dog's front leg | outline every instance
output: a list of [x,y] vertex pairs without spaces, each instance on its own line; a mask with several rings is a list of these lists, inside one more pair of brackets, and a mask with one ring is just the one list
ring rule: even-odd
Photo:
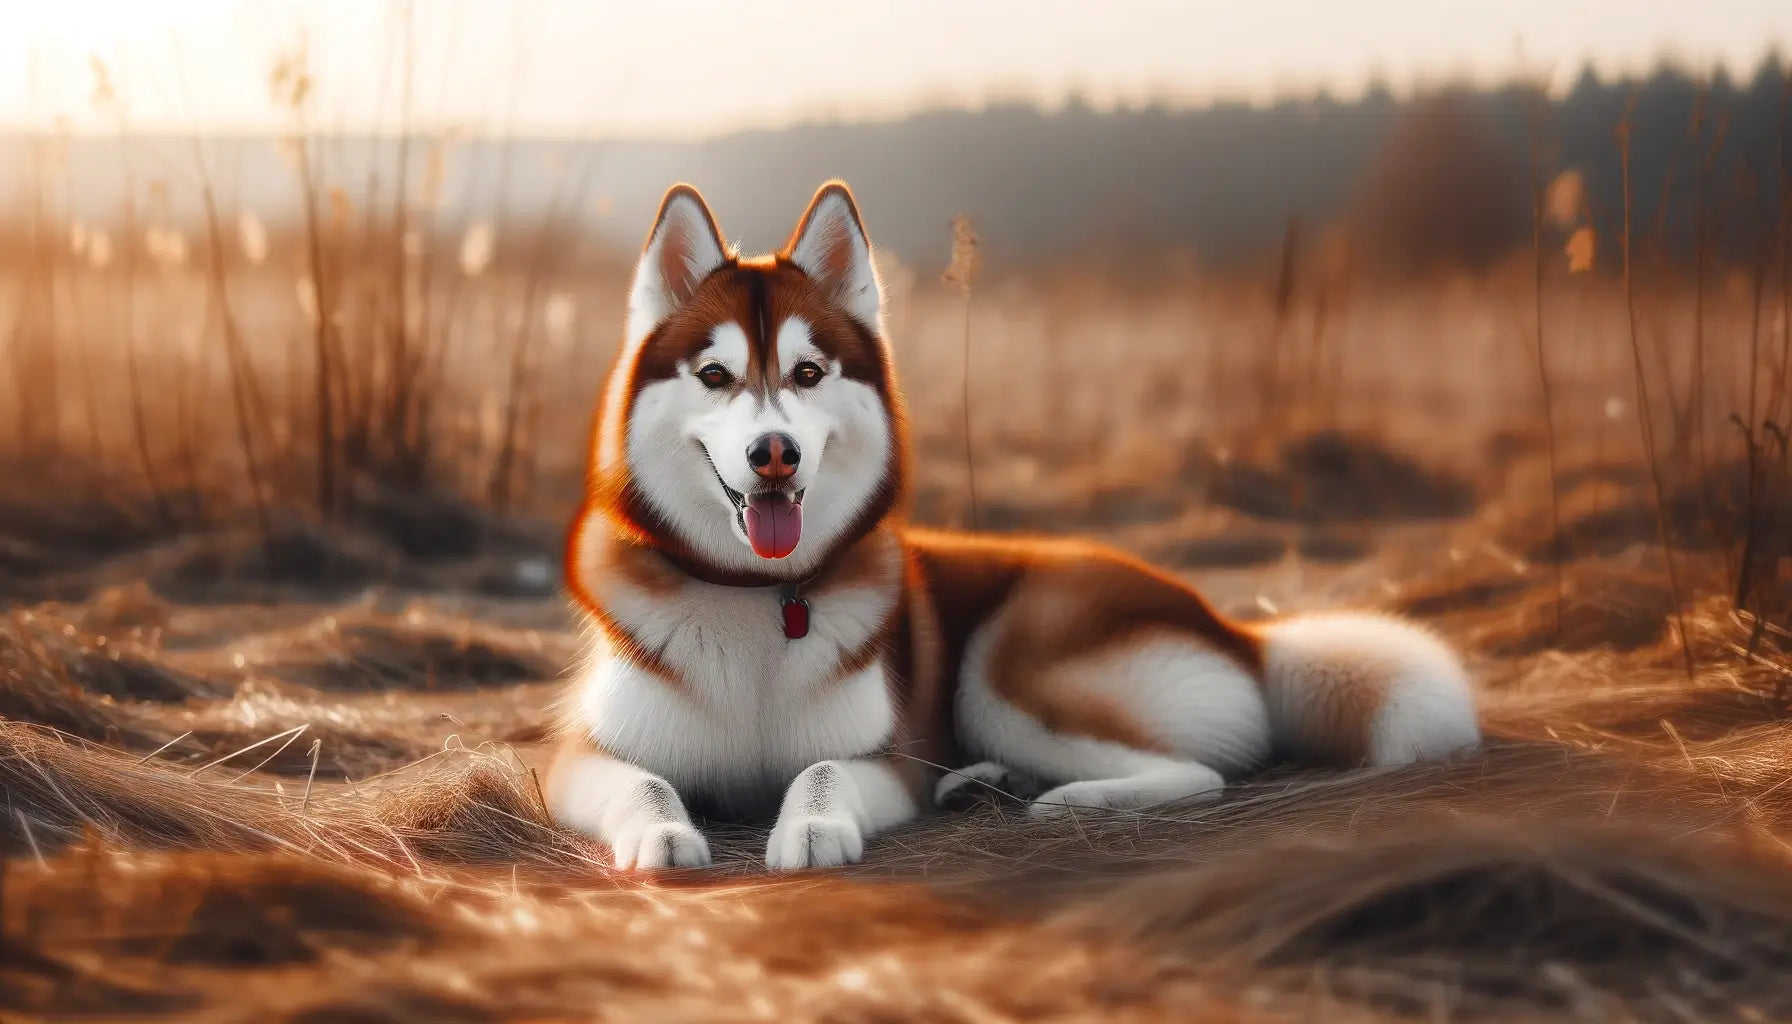
[[920,809],[912,773],[887,756],[818,762],[801,772],[788,788],[765,852],[767,868],[780,871],[835,866],[860,860],[865,837],[913,819]]
[[576,749],[564,751],[549,774],[550,812],[559,820],[610,845],[615,866],[623,870],[643,870],[673,867],[701,867],[710,864],[711,856],[705,839],[692,825],[687,811],[673,786],[663,778],[581,743]]

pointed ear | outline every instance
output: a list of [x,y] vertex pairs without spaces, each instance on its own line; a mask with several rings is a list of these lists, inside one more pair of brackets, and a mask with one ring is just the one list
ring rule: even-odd
[[785,257],[824,287],[849,314],[875,333],[882,333],[882,289],[872,261],[870,245],[851,192],[842,181],[829,181],[816,192],[786,247]]
[[700,193],[691,185],[679,183],[667,191],[634,273],[629,302],[626,333],[629,343],[638,342],[689,300],[700,282],[730,257],[714,218]]

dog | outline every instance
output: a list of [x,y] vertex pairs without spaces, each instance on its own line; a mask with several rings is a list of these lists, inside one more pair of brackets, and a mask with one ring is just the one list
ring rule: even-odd
[[1048,786],[1028,807],[1037,816],[1218,798],[1226,782],[1280,755],[1343,765],[1397,765],[1449,756],[1481,742],[1473,690],[1456,653],[1423,627],[1385,615],[1338,612],[1247,624],[1225,619],[1185,582],[1112,548],[1074,539],[1000,537],[917,528],[904,521],[910,437],[870,243],[852,192],[836,180],[816,192],[782,250],[749,258],[730,248],[700,192],[680,183],[665,194],[632,277],[623,339],[594,420],[585,496],[567,539],[566,585],[594,638],[560,709],[561,737],[544,792],[557,821],[607,843],[619,870],[707,866],[712,855],[691,814],[773,820],[763,862],[777,872],[857,862],[868,836],[910,821],[966,784],[1020,774]]

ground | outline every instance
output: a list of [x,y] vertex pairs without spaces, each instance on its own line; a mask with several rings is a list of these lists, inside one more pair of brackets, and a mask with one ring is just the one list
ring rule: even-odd
[[[1720,551],[1679,530],[1674,588],[1667,584],[1648,474],[1637,465],[1562,472],[1561,531],[1542,520],[1528,481],[1545,472],[1542,446],[1500,436],[1479,458],[1508,466],[1498,485],[1338,433],[1318,432],[1255,455],[1202,456],[1169,484],[1112,487],[1072,501],[985,498],[977,514],[1000,528],[1057,519],[1172,565],[1240,617],[1343,604],[1407,611],[1462,647],[1482,698],[1487,749],[1447,764],[1341,773],[1281,767],[1233,786],[1220,803],[1033,821],[1001,794],[873,839],[860,866],[776,879],[760,874],[764,825],[711,825],[714,869],[647,877],[615,874],[598,844],[554,827],[542,806],[543,732],[580,635],[557,589],[554,521],[496,531],[468,512],[481,540],[448,551],[417,543],[414,523],[387,518],[329,531],[301,520],[134,541],[101,510],[11,516],[5,559],[14,601],[0,629],[0,791],[5,795],[0,1011],[26,1020],[92,1015],[191,1020],[646,1020],[1497,1019],[1782,1019],[1792,1012],[1792,809],[1785,637],[1714,597],[1727,570]],[[1558,560],[1555,533],[1584,540],[1575,557]]]

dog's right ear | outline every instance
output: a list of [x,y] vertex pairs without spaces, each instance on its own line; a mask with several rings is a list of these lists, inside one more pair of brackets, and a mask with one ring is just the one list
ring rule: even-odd
[[628,308],[626,338],[630,344],[637,343],[691,298],[700,282],[730,258],[717,224],[702,196],[694,187],[680,182],[667,191],[634,273]]

